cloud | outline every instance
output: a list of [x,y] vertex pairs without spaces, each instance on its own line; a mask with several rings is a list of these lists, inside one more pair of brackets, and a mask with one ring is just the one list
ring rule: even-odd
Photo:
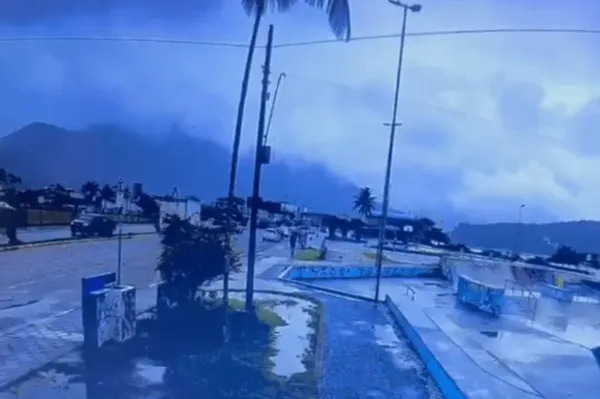
[[[407,37],[398,118],[404,124],[397,129],[391,196],[394,207],[430,213],[435,219],[514,220],[521,203],[527,203],[524,221],[539,221],[566,218],[599,218],[600,185],[595,172],[600,166],[600,147],[595,130],[600,123],[600,88],[595,75],[600,53],[592,37],[579,35],[506,34],[502,35]],[[4,95],[0,100],[0,129],[7,132],[35,119],[75,126],[108,121],[124,122],[154,130],[175,121],[183,128],[230,146],[245,56],[245,49],[168,44],[64,41],[60,42],[0,42],[0,75]],[[381,194],[389,132],[382,124],[391,118],[399,39],[283,48],[274,50],[271,82],[284,70],[288,76],[282,83],[270,137],[275,157],[324,161],[338,173]],[[54,1],[51,6],[29,7],[34,0],[0,5],[1,36],[108,36],[248,42],[251,22],[236,2],[198,1],[169,2],[163,1],[94,2]],[[569,5],[556,1],[503,2],[498,0],[423,0],[423,12],[409,16],[408,32],[499,27],[543,27],[596,28],[594,18],[600,6],[592,2],[576,1]],[[275,23],[275,43],[332,38],[324,13],[299,5],[291,14],[267,16],[258,42],[264,43],[267,23]],[[399,32],[402,11],[383,1],[353,1],[352,6],[354,36]],[[247,152],[254,142],[263,49],[256,52],[242,145]]]

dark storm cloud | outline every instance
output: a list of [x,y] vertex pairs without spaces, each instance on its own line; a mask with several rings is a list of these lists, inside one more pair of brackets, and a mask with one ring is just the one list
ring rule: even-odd
[[212,10],[218,9],[223,2],[218,0],[97,0],[5,0],[0,3],[0,22],[4,24],[17,25],[34,25],[58,18],[77,18],[110,19],[117,13],[125,12],[131,15],[144,16],[158,16],[165,19],[189,19]]

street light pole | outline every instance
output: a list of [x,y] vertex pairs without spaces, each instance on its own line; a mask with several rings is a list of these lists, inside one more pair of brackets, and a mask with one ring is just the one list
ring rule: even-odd
[[377,272],[375,292],[375,302],[379,301],[380,282],[381,278],[384,241],[385,237],[385,232],[389,203],[389,190],[393,157],[393,151],[396,127],[400,125],[397,121],[397,116],[402,69],[407,20],[408,11],[415,12],[419,12],[422,7],[418,4],[408,5],[399,1],[389,0],[390,3],[403,8],[403,19],[397,69],[393,108],[391,123],[383,124],[390,127],[390,135],[387,159],[382,209],[379,230],[379,237],[375,265]]
[[518,246],[521,226],[522,224],[522,216],[523,210],[526,206],[526,204],[521,204],[519,208],[518,215],[517,224],[515,234],[515,238],[513,248],[513,255],[517,255]]
[[124,183],[121,177],[118,182],[117,203],[119,215],[118,216],[118,245],[117,252],[118,250],[117,259],[117,284],[121,286],[122,264],[122,217],[124,205]]
[[273,99],[271,105],[269,116],[265,133],[264,138],[265,143],[268,139],[269,134],[272,120],[274,112],[277,99],[278,93],[282,79],[287,76],[284,72],[283,72],[279,74],[279,75],[274,93]]

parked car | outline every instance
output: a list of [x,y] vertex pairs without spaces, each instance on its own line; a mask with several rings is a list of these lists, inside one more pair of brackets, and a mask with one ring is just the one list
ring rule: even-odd
[[262,241],[275,242],[280,242],[282,238],[281,234],[275,229],[273,228],[268,228],[263,232],[262,237]]
[[282,237],[286,238],[289,237],[290,233],[290,232],[289,228],[285,226],[282,226],[278,228],[278,230]]
[[109,237],[113,236],[117,225],[116,222],[102,215],[86,214],[82,214],[72,221],[70,225],[71,233],[73,237],[79,236],[86,237],[92,236]]

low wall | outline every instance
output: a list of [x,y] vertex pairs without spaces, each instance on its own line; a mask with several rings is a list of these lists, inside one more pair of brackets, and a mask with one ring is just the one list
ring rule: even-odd
[[390,297],[386,295],[385,302],[396,324],[404,334],[411,344],[426,367],[430,375],[437,385],[444,397],[450,399],[467,399],[466,395],[460,390],[456,383],[449,375],[425,343],[419,334],[412,326],[404,316]]
[[457,299],[462,303],[472,306],[479,310],[496,316],[501,314],[505,300],[505,288],[495,287],[476,280],[471,279],[461,274],[458,279]]
[[538,285],[540,292],[543,296],[551,297],[558,300],[568,302],[572,302],[575,294],[573,290],[567,288],[567,289],[560,288],[546,283],[542,283]]
[[[291,279],[333,279],[374,278],[377,274],[377,269],[373,266],[350,265],[345,267],[335,266],[293,266],[287,273],[285,277]],[[381,276],[389,278],[394,277],[412,278],[417,277],[439,277],[440,272],[438,267],[389,267],[383,266]]]

